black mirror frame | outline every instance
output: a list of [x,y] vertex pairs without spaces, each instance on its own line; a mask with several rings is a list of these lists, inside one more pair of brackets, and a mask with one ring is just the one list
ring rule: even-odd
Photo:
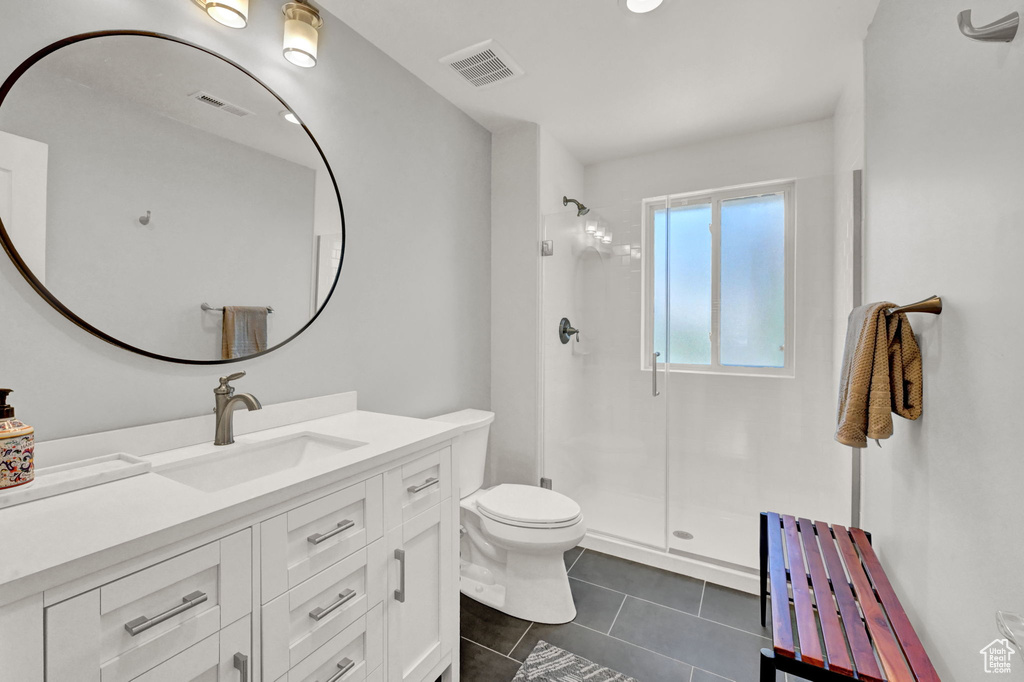
[[[319,154],[326,168],[338,202],[341,225],[342,244],[338,270],[327,296],[311,318],[300,329],[283,341],[258,353],[231,359],[201,360],[178,358],[151,352],[124,342],[98,329],[71,311],[38,280],[19,254],[0,218],[0,242],[21,274],[42,298],[66,318],[85,331],[113,345],[147,357],[172,363],[196,365],[214,365],[234,363],[262,356],[280,348],[304,332],[320,315],[333,296],[339,282],[347,243],[344,209],[334,172],[315,137],[300,119],[300,124]],[[79,34],[58,41],[38,51],[18,66],[0,87],[0,108],[16,83],[31,67],[44,58],[60,49],[82,41],[111,36],[138,36],[170,41],[201,51],[230,65],[249,77],[274,97],[287,110],[291,110],[288,104],[274,91],[248,70],[231,60],[211,50],[174,36],[152,32],[128,30],[113,30]]]

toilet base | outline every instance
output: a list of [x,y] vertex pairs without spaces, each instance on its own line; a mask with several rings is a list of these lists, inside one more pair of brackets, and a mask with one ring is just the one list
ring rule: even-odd
[[505,570],[504,581],[489,579],[490,570],[466,561],[462,562],[460,591],[468,597],[509,615],[525,620],[547,624],[562,624],[575,620],[576,610],[561,553],[553,556],[509,552]]

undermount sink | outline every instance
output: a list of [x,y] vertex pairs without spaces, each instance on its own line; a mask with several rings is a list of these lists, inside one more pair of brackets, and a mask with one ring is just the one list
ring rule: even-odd
[[[367,443],[306,432],[255,443],[236,443],[228,446],[218,447],[215,451],[157,469],[154,473],[206,492],[214,492],[257,480],[275,476],[304,464],[329,460]],[[346,463],[338,460],[339,466]]]

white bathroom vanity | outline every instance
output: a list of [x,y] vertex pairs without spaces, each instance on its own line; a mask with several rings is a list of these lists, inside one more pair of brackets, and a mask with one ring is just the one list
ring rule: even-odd
[[[6,644],[0,675],[2,682],[176,682],[184,679],[223,682],[419,682],[458,679],[458,488],[452,441],[460,432],[458,425],[358,411],[353,393],[268,406],[260,412],[238,413],[234,445],[212,447],[212,415],[38,444],[39,463],[61,463],[124,452],[152,464],[144,473],[0,509],[4,537],[0,569],[0,637]],[[44,466],[35,485],[45,490],[48,471]]]

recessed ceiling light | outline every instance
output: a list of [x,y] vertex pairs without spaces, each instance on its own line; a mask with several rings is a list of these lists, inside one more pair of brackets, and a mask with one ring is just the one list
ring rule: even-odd
[[625,7],[631,12],[641,14],[649,12],[654,10],[662,4],[663,0],[624,0]]
[[300,121],[294,113],[288,110],[280,111],[280,116],[285,120],[291,123],[299,125]]

